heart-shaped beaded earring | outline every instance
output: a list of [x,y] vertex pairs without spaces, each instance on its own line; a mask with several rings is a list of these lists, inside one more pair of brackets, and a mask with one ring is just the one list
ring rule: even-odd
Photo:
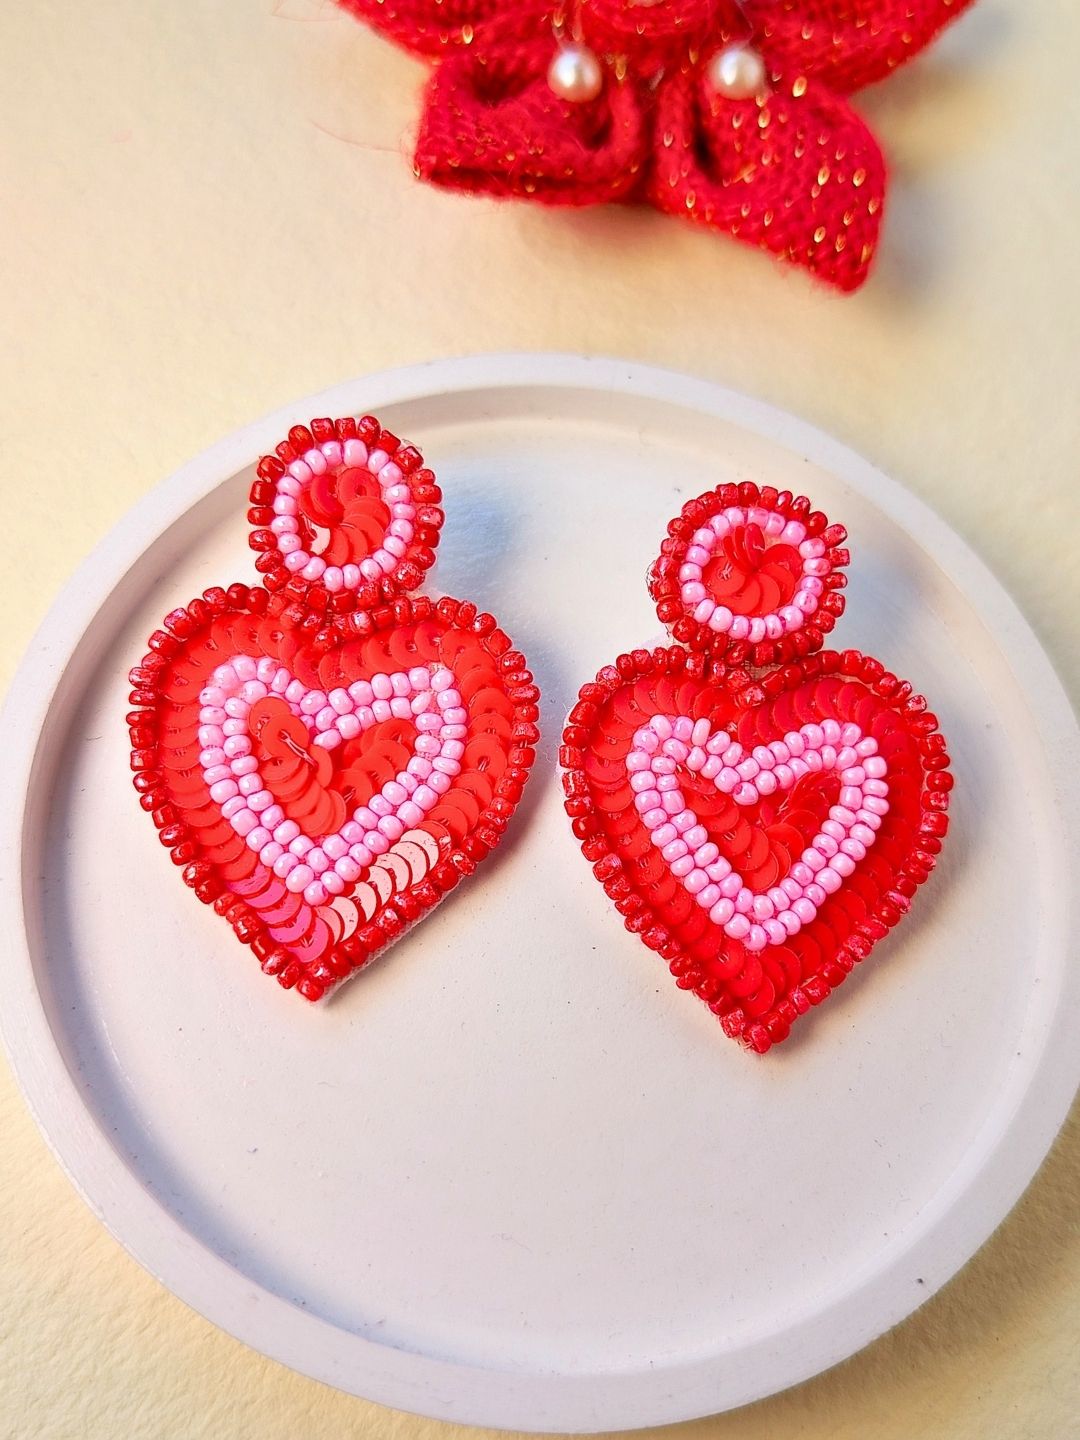
[[493,618],[469,602],[414,594],[434,559],[442,520],[441,492],[420,454],[368,416],[300,425],[257,465],[248,514],[262,585],[215,587],[166,617],[132,675],[130,727],[135,788],[187,885],[222,917],[281,985],[317,1001],[415,924],[498,844],[516,807],[535,755],[539,696],[524,657]]
[[845,531],[791,492],[727,483],[687,503],[672,523],[648,577],[650,593],[676,645],[625,653],[582,688],[565,728],[561,758],[566,807],[581,849],[630,930],[666,960],[678,986],[695,992],[718,1016],[726,1033],[761,1053],[786,1037],[798,1016],[825,999],[903,916],[941,848],[952,781],[944,739],[924,698],[872,656],[822,648],[844,607]]

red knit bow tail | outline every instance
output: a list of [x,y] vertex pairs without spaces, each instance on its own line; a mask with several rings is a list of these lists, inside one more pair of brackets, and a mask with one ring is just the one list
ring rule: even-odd
[[543,40],[483,54],[471,49],[450,56],[437,67],[429,83],[415,157],[417,172],[426,180],[447,187],[495,196],[529,198],[553,205],[585,205],[627,197],[641,184],[648,137],[646,117],[631,85],[609,83],[594,102],[574,105],[555,96],[546,80],[552,44]]
[[831,88],[848,93],[885,77],[927,47],[946,26],[966,11],[975,0],[740,0],[742,11],[758,36],[775,72],[812,77]]
[[496,41],[509,41],[539,34],[545,26],[550,35],[550,7],[542,0],[514,0],[508,5],[505,0],[337,0],[342,8],[405,48],[427,56],[438,57],[475,43],[487,46]]
[[649,197],[660,209],[704,223],[811,271],[817,277],[846,292],[858,288],[866,278],[879,233],[886,179],[883,157],[869,129],[842,98],[801,79],[759,101],[729,101],[713,94],[701,69],[686,69],[663,84],[658,97]]

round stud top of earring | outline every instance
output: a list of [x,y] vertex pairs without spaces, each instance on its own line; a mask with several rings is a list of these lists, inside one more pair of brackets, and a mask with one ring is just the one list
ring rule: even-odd
[[732,101],[750,100],[765,92],[768,87],[768,76],[765,62],[760,52],[745,44],[737,44],[726,47],[712,56],[706,67],[706,76],[709,84],[716,95]]
[[547,77],[549,87],[556,96],[571,103],[587,103],[597,98],[603,87],[603,67],[597,55],[585,45],[575,43],[560,45],[549,67]]
[[723,485],[688,502],[668,527],[668,535],[648,574],[648,585],[660,618],[676,639],[692,650],[725,654],[730,660],[765,666],[819,649],[843,609],[848,551],[842,548],[847,532],[812,507],[808,498],[745,482]]
[[256,565],[268,590],[323,588],[336,602],[336,608],[368,607],[416,589],[433,563],[443,517],[440,489],[418,450],[383,428],[375,417],[320,418],[292,428],[287,438],[258,462],[250,492],[249,545],[260,553]]

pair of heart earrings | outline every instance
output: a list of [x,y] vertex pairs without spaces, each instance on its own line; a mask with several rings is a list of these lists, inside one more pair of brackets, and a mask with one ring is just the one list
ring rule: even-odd
[[[443,518],[441,491],[421,455],[369,417],[299,424],[256,468],[248,514],[261,585],[216,587],[166,616],[131,675],[131,764],[139,797],[187,885],[225,920],[280,984],[316,1002],[414,925],[498,846],[522,794],[538,744],[539,692],[523,656],[494,618],[469,602],[417,593],[434,559]],[[683,506],[647,576],[650,592],[675,644],[626,652],[583,687],[566,723],[559,755],[566,808],[579,846],[625,923],[719,1018],[725,1032],[760,1053],[786,1037],[799,1014],[822,1001],[905,913],[940,852],[952,783],[944,740],[924,699],[870,656],[822,648],[844,606],[845,532],[800,497],[747,483],[723,485]]]

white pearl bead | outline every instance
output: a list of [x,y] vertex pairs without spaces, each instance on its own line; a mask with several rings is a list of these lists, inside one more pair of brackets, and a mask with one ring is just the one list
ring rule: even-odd
[[603,86],[603,69],[600,61],[592,51],[583,45],[574,44],[560,47],[550,65],[547,76],[549,87],[560,98],[573,103],[585,103],[597,98]]
[[712,57],[707,66],[707,78],[715,93],[729,100],[747,100],[759,95],[767,88],[767,73],[764,60],[756,50],[744,45],[733,45],[718,52]]

